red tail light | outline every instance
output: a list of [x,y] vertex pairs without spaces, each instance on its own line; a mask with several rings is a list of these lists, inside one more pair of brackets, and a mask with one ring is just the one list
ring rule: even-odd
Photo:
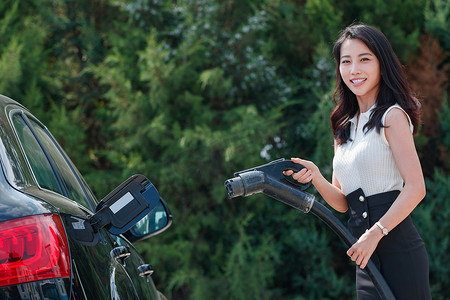
[[70,258],[67,240],[63,226],[60,217],[54,214],[48,214],[44,215],[37,215],[15,219],[8,221],[0,222],[0,286],[10,285],[15,284],[38,280],[62,277],[70,277]]

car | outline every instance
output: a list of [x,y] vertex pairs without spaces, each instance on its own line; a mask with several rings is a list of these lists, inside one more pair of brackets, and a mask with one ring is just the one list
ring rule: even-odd
[[149,179],[139,174],[130,177],[99,202],[80,173],[46,127],[21,104],[0,94],[0,162],[2,171],[0,175],[0,299],[167,299],[156,288],[151,276],[154,268],[141,257],[132,243],[163,232],[172,224],[172,216],[167,205]]

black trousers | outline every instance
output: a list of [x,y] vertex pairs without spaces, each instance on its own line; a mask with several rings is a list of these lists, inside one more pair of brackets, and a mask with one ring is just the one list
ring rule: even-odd
[[[428,257],[424,243],[412,221],[411,217],[409,216],[388,233],[389,234],[381,239],[371,259],[380,271],[387,283],[390,287],[397,300],[414,300],[431,299],[429,283],[429,270]],[[378,194],[366,197],[361,188],[347,195],[347,199],[350,211],[350,216],[348,223],[349,228],[355,238],[359,238],[365,231],[373,226],[385,213],[396,199],[400,192],[398,191],[392,191]],[[358,300],[370,300],[381,299],[367,272],[356,265],[356,287]]]

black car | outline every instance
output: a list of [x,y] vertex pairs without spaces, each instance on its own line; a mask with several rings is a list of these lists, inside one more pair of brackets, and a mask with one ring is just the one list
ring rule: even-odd
[[0,214],[0,299],[166,299],[156,288],[151,277],[153,270],[151,265],[145,263],[131,243],[159,233],[168,228],[172,222],[170,211],[151,182],[143,175],[136,175],[128,179],[102,200],[97,201],[91,190],[76,168],[47,129],[22,105],[7,97],[0,95]]

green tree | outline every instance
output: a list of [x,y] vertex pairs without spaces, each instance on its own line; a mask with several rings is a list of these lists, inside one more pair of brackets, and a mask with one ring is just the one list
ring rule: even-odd
[[[172,35],[162,36],[152,30],[148,36],[145,49],[139,51],[136,71],[141,75],[128,77],[120,50],[113,50],[104,63],[94,69],[102,85],[110,88],[105,95],[115,120],[112,127],[118,134],[107,154],[117,169],[123,169],[123,177],[133,172],[145,173],[153,181],[170,204],[177,224],[184,224],[165,234],[163,246],[158,243],[142,243],[142,251],[153,259],[158,259],[167,273],[161,276],[174,297],[191,293],[207,300],[207,295],[221,293],[237,299],[248,291],[248,287],[235,285],[240,282],[240,274],[229,271],[238,266],[255,275],[252,266],[242,263],[238,249],[248,249],[247,253],[258,265],[260,253],[267,253],[267,242],[257,242],[251,245],[246,240],[241,246],[235,245],[239,223],[232,220],[246,219],[249,210],[244,202],[242,211],[238,213],[235,201],[225,199],[224,180],[236,170],[263,163],[259,153],[276,133],[280,114],[264,102],[259,103],[257,95],[264,95],[260,87],[270,84],[274,87],[265,91],[264,96],[268,99],[284,92],[281,80],[270,81],[276,76],[276,68],[257,55],[257,49],[249,48],[247,39],[256,38],[247,32],[248,37],[223,33],[216,36],[223,29],[220,23],[212,23],[210,28],[203,27],[196,32],[185,31],[174,44]],[[199,8],[195,11],[187,1],[183,10],[184,18],[193,22],[191,27],[202,25],[203,18],[220,20],[209,16],[202,16],[203,11]],[[248,29],[236,28],[238,32],[248,30],[257,32],[260,28],[257,23],[261,15],[255,17],[249,16]],[[218,14],[224,8],[211,5],[210,14]],[[261,285],[254,285],[254,293],[260,293]],[[269,285],[271,276],[260,274]],[[169,246],[179,251],[159,251]],[[271,262],[269,258],[264,269],[271,269]],[[257,206],[251,209],[257,212],[263,209]],[[264,51],[265,44],[261,43],[259,51]],[[239,70],[238,76],[229,76]],[[228,264],[215,264],[229,260]],[[224,226],[224,220],[230,223]],[[241,237],[246,236],[241,230]],[[222,281],[226,287],[224,291]]]
[[45,100],[44,91],[45,85],[49,82],[44,73],[48,67],[46,63],[45,39],[47,38],[48,32],[45,24],[33,8],[28,7],[21,2],[13,1],[3,1],[0,5],[0,35],[2,38],[2,44],[0,47],[0,70],[3,75],[0,84],[0,92],[15,99],[21,99],[22,103],[34,111],[39,115],[43,115],[43,110],[49,107],[49,103]]

